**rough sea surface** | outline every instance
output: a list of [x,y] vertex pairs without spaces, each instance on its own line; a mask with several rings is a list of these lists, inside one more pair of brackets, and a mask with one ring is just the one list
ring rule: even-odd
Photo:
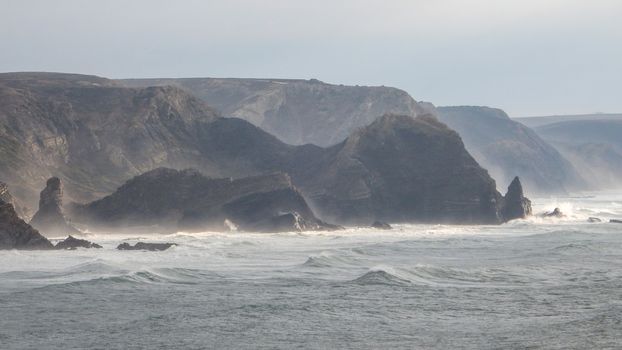
[[[590,215],[605,219],[622,218],[622,195],[598,195],[579,198],[535,199],[536,213],[559,206],[569,216],[562,219],[531,219],[498,226],[463,226],[397,225],[394,230],[350,229],[338,232],[284,234],[215,233],[160,235],[91,234],[84,237],[103,245],[104,249],[40,252],[0,251],[0,349],[298,349],[404,349],[423,348],[452,349],[622,349],[622,224],[585,222]],[[175,242],[180,245],[163,252],[116,251],[115,246],[124,241],[132,243],[141,240]]]

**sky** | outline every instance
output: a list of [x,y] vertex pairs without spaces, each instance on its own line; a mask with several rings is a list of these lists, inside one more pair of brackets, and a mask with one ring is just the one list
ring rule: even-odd
[[329,83],[355,85],[385,85],[404,89],[417,100],[431,102],[437,105],[483,105],[502,108],[513,117],[541,115],[622,112],[622,0],[254,0],[205,0],[201,1],[121,0],[92,1],[78,0],[0,0],[0,72],[21,71],[49,71],[91,74],[113,78],[187,77],[315,78]]

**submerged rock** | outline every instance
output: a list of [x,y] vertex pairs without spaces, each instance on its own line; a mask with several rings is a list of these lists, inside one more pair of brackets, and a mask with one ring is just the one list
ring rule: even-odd
[[76,238],[70,235],[66,239],[57,243],[55,247],[57,249],[70,249],[72,250],[80,247],[83,248],[102,248],[102,246],[92,242],[85,240]]
[[39,205],[39,209],[30,222],[32,226],[48,234],[56,235],[57,234],[76,234],[81,232],[67,222],[63,212],[62,205],[63,190],[61,180],[55,176],[47,180],[46,186],[40,195]]
[[370,226],[373,228],[384,230],[388,230],[392,229],[391,225],[385,222],[380,221],[376,221]]
[[53,249],[52,243],[35,229],[20,218],[17,214],[12,204],[0,200],[0,249],[25,249],[29,250],[42,249]]
[[531,215],[532,213],[531,201],[524,196],[523,189],[519,178],[517,175],[509,186],[504,199],[501,213],[504,221],[508,221],[516,219],[521,219]]
[[589,217],[587,221],[591,223],[595,223],[602,222],[602,220],[598,218],[594,217]]
[[138,242],[133,246],[126,242],[121,244],[116,248],[119,250],[136,250],[159,251],[163,251],[168,249],[173,246],[178,245],[175,243],[154,243]]
[[622,224],[622,220],[612,219],[608,222],[613,223],[615,223]]
[[542,216],[545,217],[554,217],[561,218],[565,216],[566,215],[562,213],[560,209],[556,207],[552,212],[548,212],[543,214]]

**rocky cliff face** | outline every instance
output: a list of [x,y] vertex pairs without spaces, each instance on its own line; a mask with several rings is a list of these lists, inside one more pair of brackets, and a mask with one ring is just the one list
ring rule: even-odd
[[128,178],[161,165],[182,166],[200,162],[201,158],[196,145],[199,141],[196,125],[214,120],[218,115],[202,102],[179,89],[168,87],[133,89],[122,87],[107,79],[81,75],[34,73],[0,73],[0,177],[12,187],[14,196],[34,208],[38,199],[36,188],[42,188],[47,178],[58,175],[64,182],[68,196],[76,201],[93,199],[111,191]]
[[[282,173],[238,179],[214,179],[206,177],[195,170],[186,170],[180,171],[164,168],[160,168],[131,179],[110,196],[83,206],[78,206],[73,209],[74,218],[94,228],[101,227],[129,228],[141,226],[162,231],[195,230],[224,230],[234,226],[242,230],[257,231],[275,231],[316,230],[333,228],[316,218],[301,195],[292,184],[288,176]],[[279,224],[275,221],[287,213],[297,217],[307,226],[297,227],[296,222]]]
[[68,235],[81,233],[67,222],[63,210],[63,201],[62,203],[63,191],[62,184],[60,178],[53,177],[47,180],[46,186],[40,195],[39,208],[33,217],[30,223],[36,229],[49,235]]
[[599,189],[622,188],[622,118],[618,115],[608,116],[584,116],[585,119],[576,119],[580,116],[571,116],[569,121],[563,117],[551,118],[551,123],[538,126],[535,130],[539,135],[552,144],[579,169],[593,188]]
[[[212,178],[257,176],[281,172],[290,174],[293,183],[310,202],[315,212],[332,222],[369,224],[374,221],[410,221],[470,223],[501,221],[499,196],[493,181],[466,151],[458,135],[432,117],[387,116],[356,132],[339,144],[326,148],[310,145],[296,146],[288,145],[248,122],[234,118],[221,118],[204,103],[179,88],[169,87],[129,88],[102,78],[84,76],[34,74],[0,74],[0,136],[0,177],[19,189],[14,195],[20,199],[31,200],[44,179],[53,174],[61,178],[69,199],[85,202],[108,195],[129,178],[161,166],[180,168],[193,167]],[[170,186],[163,192],[124,186],[114,195],[79,208],[80,218],[92,224],[111,222],[120,225],[147,220],[170,221],[176,227],[192,227],[193,223],[204,224],[206,219],[236,216],[256,198],[232,198],[214,207],[204,203],[205,210],[192,211],[175,192],[189,186],[183,181],[177,186]],[[255,225],[260,230],[282,222],[292,222],[299,226],[313,227],[315,220],[307,218],[301,205],[296,211],[304,220],[266,203],[272,223],[248,222],[249,228]],[[288,206],[295,206],[297,195],[288,190],[280,192],[275,189],[271,198],[258,197],[265,203],[287,200]],[[133,202],[132,191],[143,197],[145,202]],[[156,194],[170,196],[175,200],[162,202]],[[210,208],[220,208],[212,218]],[[206,182],[207,190],[214,187]],[[238,187],[245,182],[234,182]],[[236,202],[234,207],[224,205]]]
[[501,196],[496,190],[495,182],[466,151],[458,134],[431,116],[413,118],[409,116],[386,115],[367,127],[360,130],[341,143],[327,150],[327,154],[316,163],[312,164],[302,177],[302,188],[322,217],[341,223],[370,225],[373,221],[402,222],[489,223],[498,223],[503,221],[499,211]]
[[20,218],[15,211],[13,205],[9,202],[12,198],[5,183],[0,183],[0,249],[52,249],[53,245],[46,238]]
[[329,146],[341,142],[359,127],[371,124],[377,117],[387,113],[415,116],[423,112],[423,108],[405,92],[396,88],[380,87],[332,85],[315,80],[241,79],[192,78],[190,79],[136,79],[120,81],[125,85],[136,87],[159,85],[173,85],[181,87],[189,91],[223,113],[224,116],[245,119],[289,144],[297,145],[310,143],[321,146]]
[[480,164],[490,172],[492,177],[500,183],[509,183],[517,174],[530,193],[536,192],[545,194],[556,193],[563,193],[584,187],[585,183],[572,164],[553,147],[541,138],[531,129],[509,118],[506,113],[498,109],[474,106],[460,106],[456,107],[437,107],[437,115],[440,120],[459,133],[463,140],[467,149]]

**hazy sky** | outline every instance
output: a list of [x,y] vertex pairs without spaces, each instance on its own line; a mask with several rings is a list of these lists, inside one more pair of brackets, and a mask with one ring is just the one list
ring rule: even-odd
[[145,77],[250,77],[315,78],[332,83],[396,86],[409,92],[415,99],[430,101],[438,105],[487,105],[503,108],[513,116],[565,113],[622,112],[622,0],[305,0],[242,0],[202,1],[108,0],[94,1],[74,0],[0,0],[0,71],[56,71],[94,74],[114,78]]

